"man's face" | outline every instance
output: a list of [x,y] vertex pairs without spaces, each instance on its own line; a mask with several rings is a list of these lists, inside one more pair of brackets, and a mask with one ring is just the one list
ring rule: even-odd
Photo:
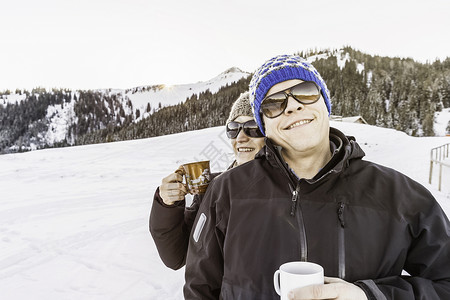
[[[244,132],[244,130],[241,130],[236,138],[231,139],[231,143],[235,156],[237,164],[239,165],[248,161],[252,160],[258,151],[263,147],[264,143],[264,137],[258,138],[248,137]],[[240,116],[233,121],[243,123],[247,121],[254,119],[248,116]]]
[[[327,108],[322,96],[319,100],[313,104],[305,105],[301,104],[291,97],[289,97],[287,106],[285,110],[280,116],[273,118],[268,118],[263,115],[263,120],[265,127],[266,136],[272,140],[276,144],[282,147],[284,151],[292,152],[291,151],[299,152],[306,154],[313,152],[319,148],[329,144],[329,121]],[[282,82],[275,85],[268,91],[266,95],[270,95],[289,88],[303,81],[298,79],[293,79]]]

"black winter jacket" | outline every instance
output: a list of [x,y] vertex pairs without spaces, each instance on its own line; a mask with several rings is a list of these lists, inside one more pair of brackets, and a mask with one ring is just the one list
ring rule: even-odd
[[[266,140],[266,145],[252,161],[223,173],[215,179],[208,189],[196,218],[190,239],[186,267],[186,281],[184,292],[186,299],[280,299],[273,289],[273,275],[280,265],[289,261],[311,261],[324,266],[325,276],[338,277],[356,284],[364,290],[369,299],[450,299],[450,224],[448,218],[428,190],[408,177],[392,169],[362,160],[364,153],[353,139],[345,137],[340,131],[332,128],[330,132],[330,140],[337,148],[330,162],[311,180],[298,179],[289,169],[270,140]],[[402,270],[406,271],[412,276],[402,276]]]

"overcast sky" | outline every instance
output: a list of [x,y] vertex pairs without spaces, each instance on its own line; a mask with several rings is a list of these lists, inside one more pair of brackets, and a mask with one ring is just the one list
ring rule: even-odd
[[374,1],[352,0],[270,0],[87,0],[0,0],[0,90],[22,88],[30,89],[39,86],[84,89],[107,88],[129,88],[144,85],[193,83],[210,79],[228,68],[235,66],[251,73],[267,59],[279,54],[290,53],[313,48],[339,48],[347,44],[366,53],[387,56],[411,57],[424,62],[450,56],[450,0],[382,0]]

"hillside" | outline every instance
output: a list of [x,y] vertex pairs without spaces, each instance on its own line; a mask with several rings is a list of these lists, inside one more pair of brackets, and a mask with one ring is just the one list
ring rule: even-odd
[[[66,146],[91,143],[82,138],[85,135],[106,129],[110,132],[115,132],[132,124],[139,122],[165,107],[180,104],[193,97],[197,97],[203,94],[216,94],[222,88],[235,84],[251,75],[236,68],[230,68],[212,79],[204,82],[167,86],[163,84],[139,87],[125,90],[112,89],[87,91],[62,89],[54,89],[50,91],[40,88],[33,89],[31,92],[18,90],[14,92],[6,91],[0,94],[0,153],[6,153],[40,149],[49,147]],[[104,141],[96,139],[93,143]]]
[[[53,147],[79,145],[143,138],[223,125],[233,102],[247,88],[250,73],[231,68],[207,82],[169,86],[161,84],[122,90],[75,91],[60,89],[49,91],[37,88],[32,91],[6,91],[0,94],[0,154]],[[345,117],[361,115],[369,124],[400,130],[412,136],[433,136],[450,130],[450,119],[442,120],[439,114],[450,107],[450,59],[423,64],[410,59],[369,55],[348,47],[341,49],[300,52],[299,54],[314,64],[326,81],[331,94],[332,114]]]
[[[184,269],[173,271],[166,268],[160,259],[148,229],[148,221],[154,192],[163,177],[174,171],[182,163],[208,158],[204,150],[214,145],[218,154],[212,162],[212,171],[223,171],[231,158],[231,150],[222,125],[212,128],[138,140],[37,151],[0,156],[0,233],[0,288],[2,299],[15,300],[29,299],[68,300],[88,299],[93,300],[128,299],[181,300],[184,280]],[[368,159],[396,169],[415,179],[430,190],[450,217],[450,167],[444,170],[443,192],[437,192],[436,172],[432,185],[428,185],[429,149],[450,142],[447,137],[412,137],[395,130],[366,125],[332,122],[331,125],[356,138]]]

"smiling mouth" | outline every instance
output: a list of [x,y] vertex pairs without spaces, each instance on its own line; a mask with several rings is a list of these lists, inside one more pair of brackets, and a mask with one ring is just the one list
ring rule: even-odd
[[300,126],[311,123],[313,120],[314,119],[309,119],[307,120],[301,120],[296,122],[285,128],[285,130],[289,130],[294,128]]
[[255,148],[245,147],[239,147],[238,149],[237,147],[238,152],[251,152],[255,150]]

